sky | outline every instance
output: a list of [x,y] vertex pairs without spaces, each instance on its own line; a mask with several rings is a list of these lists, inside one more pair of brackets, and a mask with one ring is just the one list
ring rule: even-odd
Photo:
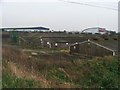
[[[95,6],[100,6],[98,7],[93,7],[91,6],[78,4],[65,2],[62,0],[2,0],[0,3],[0,7],[2,7],[0,14],[2,14],[0,18],[2,20],[1,23],[0,27],[19,27],[38,26],[42,26],[50,28],[53,30],[61,30],[76,31],[80,31],[87,28],[92,27],[101,27],[109,29],[107,30],[118,31],[118,10],[117,12],[118,6],[118,0],[89,0],[89,3],[88,0],[66,0],[64,1],[69,1],[87,4]],[[104,8],[99,8],[101,7],[106,7]],[[108,9],[108,8],[112,8],[112,9]],[[111,10],[113,9],[117,9],[115,10]]]

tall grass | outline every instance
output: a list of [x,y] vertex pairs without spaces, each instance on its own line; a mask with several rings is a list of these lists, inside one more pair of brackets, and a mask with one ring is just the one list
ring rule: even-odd
[[2,82],[3,80],[2,84],[3,83],[2,87],[5,88],[37,88],[41,86],[38,86],[37,82],[33,81],[35,80],[29,79],[19,78],[19,77],[12,75],[5,73],[7,74],[3,74],[3,78]]
[[[95,57],[91,59],[82,59],[78,57],[74,56],[71,56],[65,53],[58,53],[60,54],[55,53],[45,54],[39,54],[39,56],[33,57],[29,59],[29,55],[20,51],[16,49],[6,48],[4,48],[3,51],[3,60],[5,60],[7,62],[11,61],[12,62],[17,63],[15,64],[21,67],[26,66],[26,67],[29,71],[32,70],[33,69],[36,73],[40,73],[39,74],[44,76],[45,79],[52,82],[51,87],[57,86],[56,83],[57,83],[59,87],[60,82],[61,83],[63,84],[68,83],[70,84],[70,88],[76,87],[83,88],[118,88],[120,80],[119,78],[120,72],[118,68],[119,68],[119,62],[117,57],[108,56],[106,57]],[[6,75],[6,71],[9,71],[9,67],[8,69],[4,61],[3,62],[4,67],[5,65],[6,70],[3,75],[3,86],[6,87],[33,87],[37,85],[34,83],[34,79],[33,81],[19,78],[16,76],[10,76],[12,75],[8,72]],[[64,86],[60,86],[65,88],[66,86],[62,85]],[[62,72],[60,69],[60,68],[63,70]],[[23,82],[22,84],[20,83]],[[32,69],[30,68],[32,67]]]

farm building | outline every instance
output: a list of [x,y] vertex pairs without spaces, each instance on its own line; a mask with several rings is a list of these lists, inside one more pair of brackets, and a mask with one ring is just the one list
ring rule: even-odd
[[[77,42],[78,43],[85,41],[89,39],[92,41],[93,41],[109,48],[114,49],[112,50],[116,49],[117,45],[118,45],[118,41],[119,39],[117,34],[115,35],[110,36],[108,35],[89,35],[73,34],[69,34],[61,32],[48,32],[50,33],[46,32],[17,32],[18,36],[18,42],[17,42],[19,46],[23,47],[36,48],[34,49],[43,48],[51,48],[66,49],[68,50],[70,46]],[[11,32],[2,32],[2,40],[4,44],[4,42],[11,43]]]
[[35,36],[33,37],[26,37],[28,36],[24,37],[22,36],[20,37],[19,38],[19,45],[22,46],[26,46],[38,48],[54,48],[65,49],[69,49],[69,45],[70,46],[77,42],[78,43],[88,40],[88,38],[93,41],[100,44],[113,49],[117,47],[115,46],[118,45],[118,41],[117,36],[115,37],[116,36],[112,37],[108,37],[102,38],[104,37],[97,37],[93,36],[89,37],[85,36],[87,37],[53,37],[55,36],[47,37],[38,37],[40,36],[36,37]]
[[87,41],[86,41],[79,43],[72,44],[70,47],[70,53],[73,54],[78,54],[88,56],[110,56],[108,55],[115,56],[117,53],[117,47],[118,49],[117,45],[119,44],[115,45],[116,47],[116,49],[110,48],[106,46],[104,46],[95,42],[94,42],[90,40],[89,40]]
[[42,37],[41,39],[41,43],[43,43],[44,47],[54,48],[58,48],[65,49],[69,48],[70,45],[76,43],[77,42],[81,42],[86,40],[86,38],[84,37]]

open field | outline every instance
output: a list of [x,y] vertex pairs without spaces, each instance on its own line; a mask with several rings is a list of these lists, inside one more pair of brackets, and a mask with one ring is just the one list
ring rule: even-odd
[[[58,48],[53,47],[51,48],[45,46],[40,43],[40,39],[39,37],[43,35],[44,36],[43,40],[45,41],[49,41],[53,43],[60,41],[64,42],[66,41],[73,42],[69,44],[71,44],[77,41],[82,41],[87,39],[91,37],[94,41],[95,42],[102,44],[106,44],[106,46],[113,48],[118,48],[117,46],[118,42],[111,37],[109,37],[109,40],[104,40],[104,38],[100,36],[96,37],[97,36],[71,35],[71,34],[67,36],[63,33],[58,34],[54,33],[19,33],[20,41],[22,37],[21,45],[19,42],[15,43],[13,43],[11,38],[8,33],[4,33],[3,38],[2,54],[3,60],[2,59],[3,66],[2,71],[3,69],[3,88],[118,88],[120,80],[118,76],[119,76],[120,73],[118,69],[119,67],[118,57],[117,55],[113,57],[114,56],[96,57],[87,57],[82,55],[78,55],[70,54],[69,49],[68,47],[62,48],[58,46]],[[59,37],[57,36],[60,35]]]
[[70,55],[69,53],[65,51],[51,50],[39,50],[39,53],[37,49],[37,51],[38,55],[32,56],[31,53],[32,52],[36,50],[25,50],[16,47],[15,49],[13,46],[3,46],[3,87],[9,87],[13,88],[18,87],[31,88],[29,87],[46,88],[87,88],[85,87],[92,88],[96,88],[94,87],[101,88],[99,87],[108,88],[117,88],[118,86],[118,82],[120,81],[118,77],[119,73],[118,68],[118,62],[117,57],[107,56],[109,57],[97,57],[89,59],[83,57]]

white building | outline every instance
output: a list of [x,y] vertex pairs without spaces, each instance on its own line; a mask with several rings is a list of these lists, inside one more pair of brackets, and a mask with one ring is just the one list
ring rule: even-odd
[[83,30],[82,33],[89,33],[96,34],[94,33],[105,34],[109,32],[104,28],[96,27],[95,27],[93,28],[88,28]]

